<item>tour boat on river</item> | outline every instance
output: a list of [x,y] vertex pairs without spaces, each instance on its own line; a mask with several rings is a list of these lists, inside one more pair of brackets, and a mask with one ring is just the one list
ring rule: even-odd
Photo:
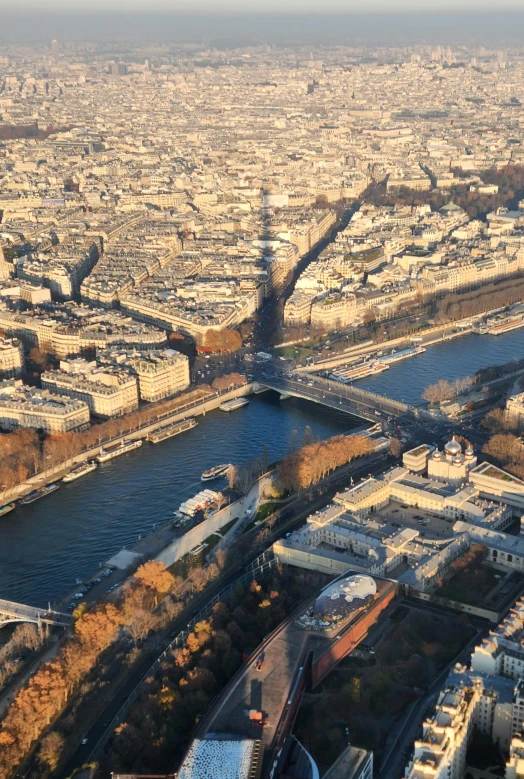
[[214,467],[203,472],[201,476],[201,481],[207,481],[211,480],[216,479],[226,474],[230,467],[230,464],[222,464]]
[[92,462],[85,462],[64,476],[62,480],[65,484],[73,481],[97,469],[98,466],[96,462],[90,461]]
[[99,463],[103,463],[138,448],[142,445],[142,440],[135,441],[124,441],[120,444],[110,448],[102,449],[100,453],[96,458]]
[[20,505],[27,505],[41,498],[46,496],[59,489],[59,485],[54,483],[33,491],[24,497],[19,500]]

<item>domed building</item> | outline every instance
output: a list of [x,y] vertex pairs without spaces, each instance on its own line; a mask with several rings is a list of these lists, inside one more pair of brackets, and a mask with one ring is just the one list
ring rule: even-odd
[[357,610],[374,598],[377,592],[377,586],[375,581],[371,576],[358,574],[337,580],[324,589],[315,602],[314,612],[328,621],[337,621],[344,618],[352,612]]
[[454,436],[444,447],[444,451],[435,450],[428,460],[427,469],[429,478],[449,483],[455,485],[461,485],[467,481],[469,472],[477,465],[477,459],[472,448],[468,447],[463,453],[461,445]]

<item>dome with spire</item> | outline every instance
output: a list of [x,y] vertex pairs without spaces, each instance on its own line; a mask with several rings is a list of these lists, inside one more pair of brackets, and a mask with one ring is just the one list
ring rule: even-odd
[[446,454],[452,457],[456,457],[462,453],[462,448],[459,442],[455,438],[453,435],[451,442],[450,440],[445,446],[445,450]]

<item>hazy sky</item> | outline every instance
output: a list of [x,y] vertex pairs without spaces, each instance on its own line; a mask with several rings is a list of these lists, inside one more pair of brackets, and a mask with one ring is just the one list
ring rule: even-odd
[[352,45],[402,45],[422,43],[471,43],[490,46],[521,46],[524,40],[524,0],[501,0],[495,11],[491,0],[360,0],[0,0],[0,40],[15,42],[47,43],[55,37],[64,43],[78,41],[190,42],[221,49],[260,44],[273,44],[285,46],[341,43]]
[[[172,12],[188,12],[192,13],[209,12],[216,14],[223,12],[308,13],[312,12],[322,14],[331,13],[409,12],[448,11],[494,11],[493,0],[320,0],[251,0],[72,0],[4,0],[0,0],[0,9],[44,11],[46,9],[61,9],[71,13],[77,10],[96,10],[149,11],[155,9]],[[524,10],[523,0],[502,0],[495,8],[499,13],[504,10]]]

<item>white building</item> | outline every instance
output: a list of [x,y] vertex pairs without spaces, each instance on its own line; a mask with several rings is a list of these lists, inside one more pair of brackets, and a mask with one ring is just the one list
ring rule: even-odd
[[95,362],[89,363],[84,360],[61,361],[59,371],[46,371],[41,376],[42,386],[57,394],[79,399],[88,404],[91,414],[101,417],[114,417],[121,416],[132,411],[138,407],[138,388],[136,378],[124,370],[110,366],[98,367]]
[[17,339],[0,338],[0,378],[4,378],[19,377],[23,370],[24,366],[24,352],[22,343]]
[[414,754],[404,773],[405,779],[463,779],[466,763],[466,754],[474,723],[474,717],[480,698],[480,691],[475,688],[450,687],[441,692],[433,715],[424,722],[422,738],[414,742]]
[[151,351],[125,360],[124,365],[138,378],[140,396],[142,400],[153,402],[158,401],[182,391],[188,388],[190,384],[189,363],[188,357],[172,349],[167,349],[161,352]]
[[520,599],[511,610],[507,617],[494,629],[490,631],[489,637],[484,639],[475,649],[471,658],[471,667],[473,671],[477,671],[494,676],[503,675],[516,681],[524,676],[524,599]]
[[351,293],[347,294],[333,293],[323,298],[314,301],[311,307],[311,326],[326,330],[336,329],[346,327],[354,322],[357,314],[357,307],[355,295]]
[[524,393],[520,393],[508,398],[506,404],[506,408],[511,418],[521,424],[524,419]]
[[505,779],[521,779],[524,775],[524,736],[521,731],[513,737],[510,746],[509,757],[506,763],[505,772]]
[[85,428],[89,425],[89,406],[80,400],[67,398],[52,394],[46,390],[40,390],[23,385],[21,381],[12,380],[0,383],[0,428],[7,430],[12,430],[19,427],[41,429],[48,433],[62,433]]

